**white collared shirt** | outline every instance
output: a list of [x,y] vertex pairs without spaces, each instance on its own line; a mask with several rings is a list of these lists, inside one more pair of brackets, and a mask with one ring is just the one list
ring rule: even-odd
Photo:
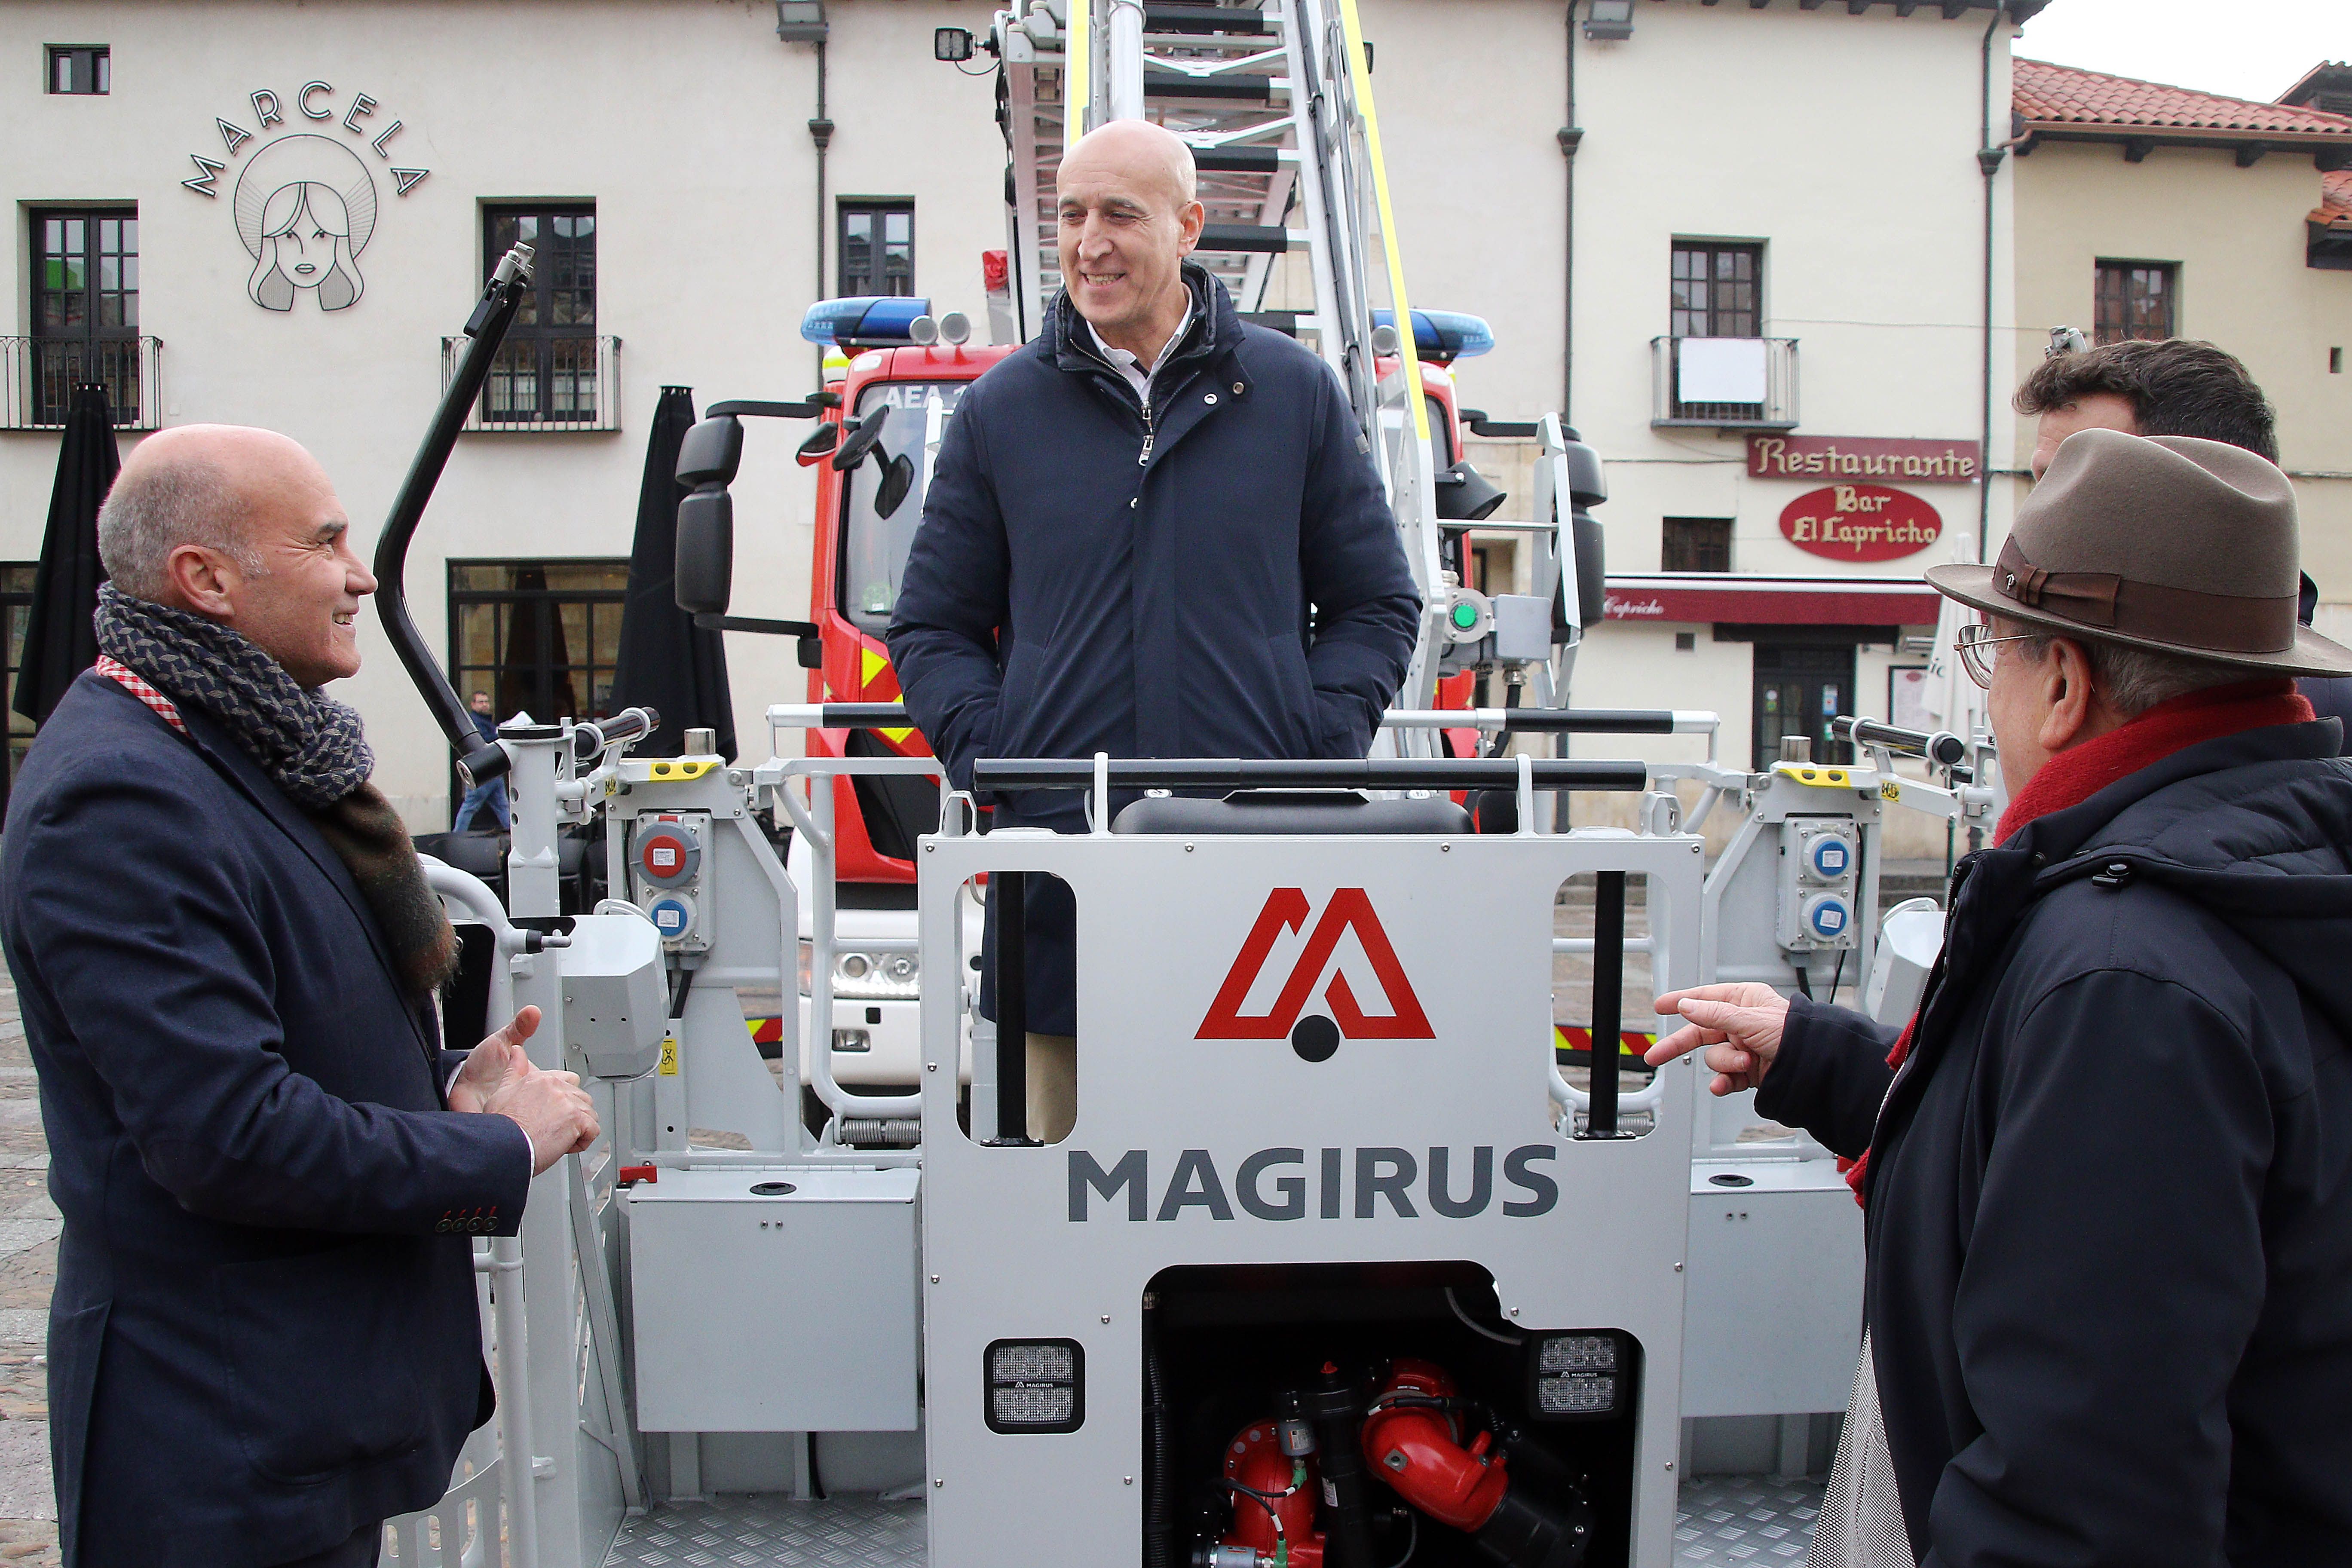
[[1151,382],[1157,372],[1185,339],[1195,308],[1188,301],[1187,310],[1182,320],[1163,346],[1157,359],[1148,369],[1142,366],[1138,355],[1129,351],[1108,345],[1089,321],[1086,325],[1097,351],[1133,385],[1148,412],[1151,404]]

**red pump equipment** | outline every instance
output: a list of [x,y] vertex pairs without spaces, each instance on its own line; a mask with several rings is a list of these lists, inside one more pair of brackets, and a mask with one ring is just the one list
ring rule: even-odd
[[[1487,1555],[1513,1568],[1579,1568],[1591,1542],[1590,1509],[1571,1484],[1564,1499],[1538,1500],[1543,1485],[1513,1487],[1508,1457],[1491,1427],[1467,1432],[1469,1405],[1446,1370],[1428,1362],[1402,1358],[1391,1364],[1356,1426],[1350,1409],[1338,1419],[1311,1422],[1304,1417],[1331,1401],[1287,1391],[1279,1399],[1280,1415],[1254,1422],[1235,1434],[1223,1451],[1223,1477],[1233,1503],[1233,1524],[1220,1541],[1202,1543],[1192,1561],[1199,1568],[1372,1568],[1349,1559],[1370,1551],[1360,1508],[1354,1531],[1342,1530],[1350,1517],[1318,1466],[1318,1425],[1331,1444],[1351,1429],[1366,1466],[1420,1515],[1471,1535]],[[1336,1367],[1326,1364],[1326,1383],[1342,1383]]]

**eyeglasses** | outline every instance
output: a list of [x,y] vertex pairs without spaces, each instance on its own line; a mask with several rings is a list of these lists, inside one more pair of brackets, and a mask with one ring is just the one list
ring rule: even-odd
[[1990,627],[1982,621],[1961,626],[1956,633],[1955,647],[1963,668],[1976,684],[1989,689],[1995,656],[1984,650],[2002,643],[2033,639],[2042,634],[2021,634],[2005,637],[1989,637]]

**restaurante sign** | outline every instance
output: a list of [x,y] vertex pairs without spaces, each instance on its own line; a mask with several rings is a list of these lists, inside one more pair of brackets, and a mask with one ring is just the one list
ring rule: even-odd
[[1882,562],[1915,553],[1940,538],[1941,520],[1936,510],[1921,498],[1879,485],[1843,484],[1807,492],[1785,508],[1780,522],[1784,536],[1800,548],[1818,555],[1846,562]]
[[1894,438],[1750,435],[1748,441],[1748,475],[1755,478],[1778,479],[1876,479],[1916,482],[1973,483],[1979,476],[1979,447],[1976,442]]

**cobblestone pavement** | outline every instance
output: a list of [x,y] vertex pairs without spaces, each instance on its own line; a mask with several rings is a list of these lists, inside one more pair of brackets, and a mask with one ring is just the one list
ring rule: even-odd
[[47,1147],[39,1115],[36,1082],[13,986],[0,974],[0,1563],[58,1564],[54,1499],[49,1468],[47,1394],[46,1325],[61,1222],[46,1192]]

